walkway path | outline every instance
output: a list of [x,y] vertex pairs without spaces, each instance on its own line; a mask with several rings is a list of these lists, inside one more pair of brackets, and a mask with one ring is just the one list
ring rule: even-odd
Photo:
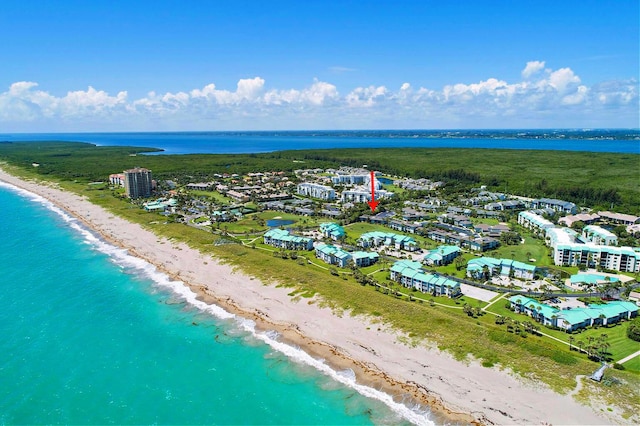
[[503,299],[504,296],[508,294],[509,293],[501,293],[499,297],[489,303],[489,304],[482,308],[483,311],[485,311],[492,305],[502,299]]
[[586,377],[585,375],[577,375],[576,378],[576,387],[566,395],[572,397],[579,393],[583,386],[582,379]]
[[636,352],[632,354],[631,354],[624,358],[616,362],[619,364],[622,364],[638,356],[640,356],[640,350]]

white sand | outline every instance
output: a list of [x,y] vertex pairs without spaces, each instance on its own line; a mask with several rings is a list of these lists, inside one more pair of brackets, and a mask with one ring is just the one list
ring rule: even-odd
[[[258,280],[233,271],[231,267],[220,264],[209,256],[205,256],[183,244],[168,241],[137,225],[124,220],[74,194],[15,178],[0,169],[0,180],[41,195],[85,222],[88,226],[116,244],[129,249],[130,253],[144,258],[161,269],[195,287],[202,287],[224,307],[245,316],[264,320],[263,326],[275,325],[278,330],[284,331],[284,336],[296,341],[312,353],[323,357],[336,366],[349,365],[350,360],[358,360],[354,369],[359,379],[366,383],[383,387],[388,392],[402,394],[418,389],[416,393],[432,404],[434,411],[452,420],[467,421],[474,419],[481,423],[494,424],[611,424],[624,420],[607,418],[567,396],[556,394],[544,385],[533,383],[498,370],[485,368],[474,362],[467,364],[456,361],[445,353],[424,347],[408,347],[398,341],[398,335],[391,331],[379,330],[380,325],[371,323],[365,318],[354,318],[348,315],[336,316],[328,309],[304,301],[294,302],[287,294],[290,289],[264,285]],[[451,413],[467,413],[471,415],[456,415]]]

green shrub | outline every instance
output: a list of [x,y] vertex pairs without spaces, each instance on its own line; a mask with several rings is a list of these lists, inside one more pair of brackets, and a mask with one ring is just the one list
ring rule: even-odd
[[640,317],[636,317],[630,324],[627,330],[627,337],[635,341],[639,341],[640,343]]

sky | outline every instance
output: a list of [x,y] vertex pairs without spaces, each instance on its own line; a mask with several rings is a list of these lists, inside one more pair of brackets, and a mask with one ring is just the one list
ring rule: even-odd
[[48,132],[354,129],[575,128],[639,128],[640,6],[638,0],[595,1],[591,0],[402,0],[336,1],[332,0],[88,1],[60,1],[2,0],[0,7],[0,127],[0,132]]

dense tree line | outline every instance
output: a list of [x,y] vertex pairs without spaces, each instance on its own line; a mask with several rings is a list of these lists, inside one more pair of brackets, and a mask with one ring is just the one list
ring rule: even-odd
[[[172,179],[182,183],[212,180],[214,174],[280,171],[290,172],[303,168],[335,168],[343,166],[361,167],[366,164],[370,170],[380,171],[392,175],[446,181],[445,192],[453,193],[484,185],[493,190],[527,196],[565,199],[587,207],[603,207],[632,214],[640,214],[640,188],[637,184],[638,155],[625,154],[575,152],[474,149],[438,149],[416,148],[378,149],[344,149],[289,151],[255,154],[223,154],[145,155],[154,149],[135,147],[110,147],[81,143],[56,142],[0,143],[0,159],[31,169],[40,174],[71,180],[103,181],[110,174],[137,166],[150,168],[158,179]],[[33,168],[32,163],[38,163],[39,167]]]

